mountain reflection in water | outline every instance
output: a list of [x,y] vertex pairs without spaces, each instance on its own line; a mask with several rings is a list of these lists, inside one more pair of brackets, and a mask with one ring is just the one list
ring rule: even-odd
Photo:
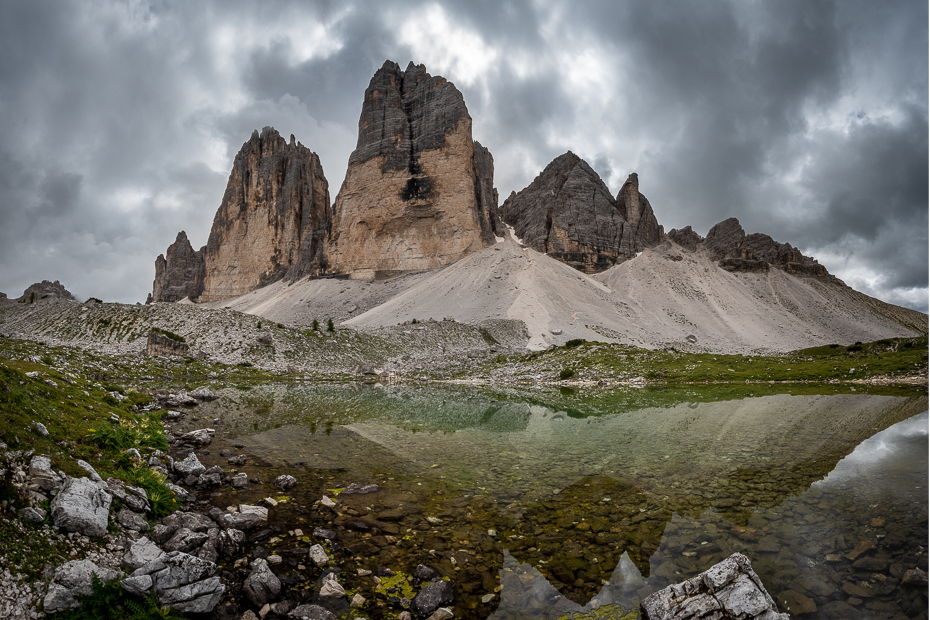
[[[545,393],[530,398],[477,390],[405,387],[382,390],[266,386],[243,394],[230,389],[204,413],[222,418],[213,450],[240,442],[268,477],[285,471],[299,478],[297,501],[312,505],[329,484],[377,482],[384,490],[375,496],[341,498],[345,506],[374,515],[397,506],[404,515],[395,527],[405,540],[387,548],[368,545],[364,563],[410,571],[419,563],[434,565],[456,583],[456,617],[544,618],[611,604],[629,610],[653,590],[689,578],[738,550],[745,553],[783,611],[826,618],[926,617],[926,587],[899,586],[904,570],[927,565],[927,415],[927,398],[847,395],[796,396],[782,395],[715,402],[688,402],[612,412],[613,400],[588,397],[573,405],[561,394],[548,406]],[[864,564],[845,557],[864,541],[876,543]],[[265,495],[259,489],[238,495],[236,501],[256,501]],[[341,532],[345,545],[364,544],[358,533]]]

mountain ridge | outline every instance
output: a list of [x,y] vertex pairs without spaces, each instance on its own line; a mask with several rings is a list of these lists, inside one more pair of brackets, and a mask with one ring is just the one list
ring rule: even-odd
[[811,257],[762,233],[747,234],[736,218],[724,219],[702,236],[689,227],[665,232],[633,171],[615,196],[588,163],[570,151],[555,158],[525,189],[511,194],[500,207],[493,183],[494,156],[471,136],[471,119],[461,93],[450,81],[410,62],[405,70],[389,60],[372,76],[360,113],[358,140],[338,195],[330,205],[328,187],[318,156],[291,137],[288,143],[270,126],[252,134],[238,154],[207,245],[195,252],[183,230],[157,263],[151,302],[192,300],[215,308],[227,307],[301,325],[329,317],[358,330],[435,317],[473,323],[485,320],[517,320],[527,326],[529,348],[539,349],[579,338],[654,347],[675,346],[725,351],[789,350],[820,344],[926,333],[926,315],[879,302],[852,290]]

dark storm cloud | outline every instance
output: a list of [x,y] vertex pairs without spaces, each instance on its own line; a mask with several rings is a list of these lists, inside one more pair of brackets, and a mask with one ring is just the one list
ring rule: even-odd
[[[644,177],[659,179],[658,204],[665,205],[673,219],[705,230],[722,219],[751,211],[758,198],[752,195],[757,180],[770,174],[765,168],[769,149],[787,136],[806,130],[806,122],[799,109],[812,98],[821,98],[836,90],[841,52],[829,3],[780,3],[778,12],[759,16],[738,16],[736,6],[723,3],[680,3],[671,10],[660,10],[656,3],[638,3],[618,24],[616,36],[625,42],[629,55],[635,59],[630,79],[633,113],[647,126],[671,122],[680,127],[679,136],[660,145],[644,163]],[[743,22],[751,17],[766,25],[760,32]],[[678,202],[685,196],[691,197],[685,205]],[[757,7],[768,13],[764,4]]]
[[110,4],[10,2],[0,4],[0,180],[0,290],[15,295],[35,280],[60,279],[80,296],[135,301],[150,291],[154,260],[183,228],[197,247],[205,243],[234,155],[253,130],[270,125],[319,153],[334,199],[355,141],[362,96],[374,71],[388,58],[404,66],[411,60],[452,81],[462,91],[474,122],[474,136],[495,155],[496,183],[502,197],[527,185],[553,158],[570,149],[588,160],[616,193],[629,172],[639,172],[641,186],[666,229],[690,224],[702,233],[724,217],[737,216],[748,232],[764,232],[811,252],[861,291],[927,310],[927,3],[870,1],[749,3],[735,1],[613,2],[522,1],[406,2],[196,3],[130,1]]

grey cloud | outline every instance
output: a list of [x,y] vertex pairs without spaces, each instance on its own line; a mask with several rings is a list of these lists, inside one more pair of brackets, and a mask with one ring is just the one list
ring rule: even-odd
[[[899,221],[923,228],[926,234],[927,211],[928,165],[927,116],[922,112],[911,107],[905,110],[906,120],[899,125],[886,120],[854,124],[847,132],[826,132],[816,143],[813,153],[813,162],[805,172],[803,183],[815,201],[825,206],[816,212],[818,233],[828,241],[845,232],[867,241],[873,240],[884,227]],[[843,222],[842,228],[831,227],[830,222]]]
[[35,210],[35,215],[50,217],[64,217],[74,212],[77,206],[81,191],[82,175],[71,172],[49,172],[40,187],[41,200]]

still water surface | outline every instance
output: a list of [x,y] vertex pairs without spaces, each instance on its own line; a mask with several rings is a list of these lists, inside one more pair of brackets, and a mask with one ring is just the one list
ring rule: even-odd
[[[212,499],[220,507],[279,495],[267,483],[282,472],[300,480],[287,502],[272,510],[272,521],[284,528],[276,543],[261,542],[273,552],[309,545],[286,531],[324,526],[339,531],[341,580],[370,599],[371,618],[395,608],[355,569],[385,567],[410,574],[419,563],[434,566],[455,583],[457,618],[554,618],[605,606],[632,609],[650,592],[691,577],[736,551],[746,554],[782,611],[805,618],[927,618],[927,585],[901,585],[907,569],[927,570],[928,436],[927,399],[847,394],[808,396],[779,395],[716,401],[684,392],[544,392],[521,393],[457,387],[275,386],[223,391],[221,399],[199,409],[181,430],[205,425],[195,418],[218,419],[216,439],[202,462],[229,467],[218,453],[225,448],[250,456],[241,469],[266,481],[243,492],[223,491]],[[276,569],[295,590],[306,584],[309,593],[320,571],[292,560]],[[319,498],[351,483],[380,485],[371,495],[342,495],[336,512],[319,506]],[[362,532],[350,524],[361,520],[372,528]]]

